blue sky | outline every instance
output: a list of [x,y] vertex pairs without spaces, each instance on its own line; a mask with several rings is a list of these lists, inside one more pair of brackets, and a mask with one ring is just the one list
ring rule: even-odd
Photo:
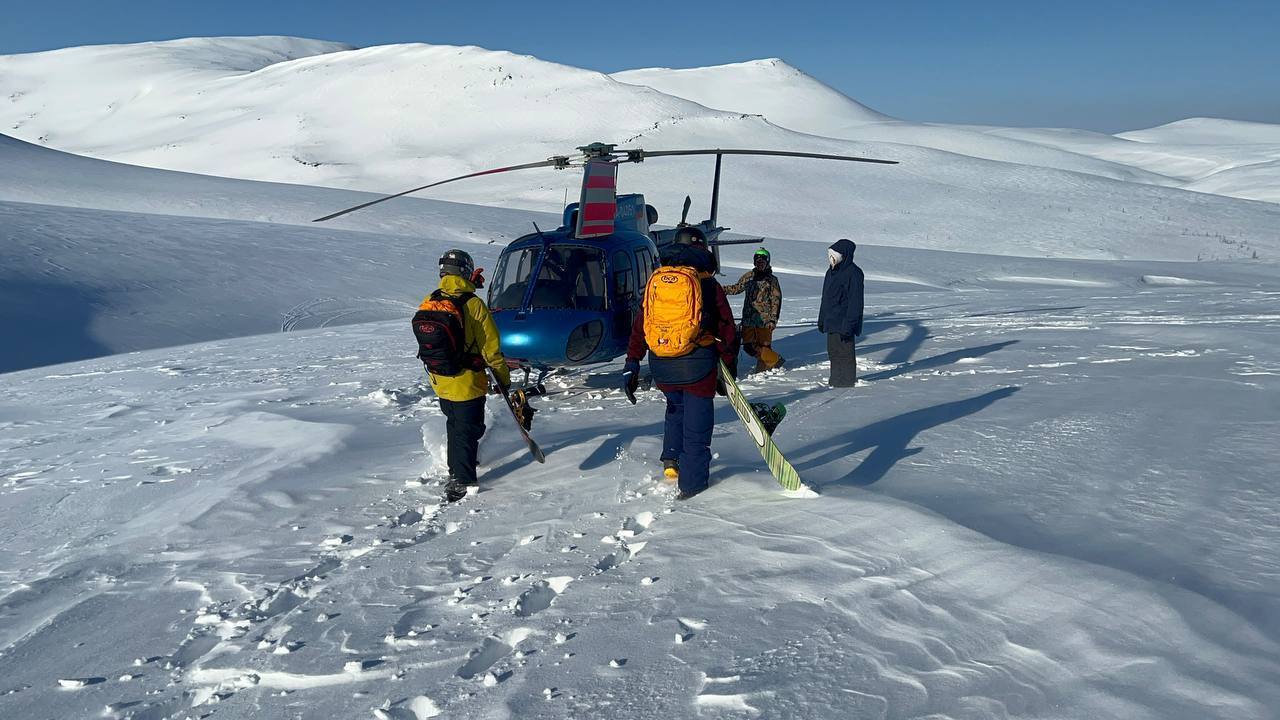
[[1033,0],[972,2],[755,2],[681,2],[650,0],[641,3],[535,2],[386,1],[381,3],[219,0],[214,2],[50,0],[6,3],[0,28],[0,55],[87,44],[131,42],[198,35],[284,34],[343,41],[362,46],[398,42],[468,44],[527,53],[549,60],[605,71],[654,66],[687,67],[777,56],[861,102],[890,115],[912,120],[1006,125],[1075,127],[1112,132],[1151,126],[1190,116],[1210,116],[1280,123],[1280,0],[1046,3]]

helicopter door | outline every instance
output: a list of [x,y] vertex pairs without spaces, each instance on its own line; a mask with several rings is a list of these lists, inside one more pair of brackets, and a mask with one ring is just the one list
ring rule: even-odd
[[629,336],[637,307],[636,275],[633,269],[630,253],[624,251],[614,252],[612,263],[612,276],[614,291],[613,309],[614,313],[614,334],[618,337],[625,337]]
[[649,277],[657,265],[653,256],[649,249],[643,247],[636,250],[635,254],[637,265],[638,286],[642,286],[646,285]]

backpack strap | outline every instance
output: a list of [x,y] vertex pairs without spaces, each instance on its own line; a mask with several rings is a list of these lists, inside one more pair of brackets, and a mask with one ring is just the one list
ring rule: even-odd
[[702,328],[704,336],[710,337],[714,341],[706,344],[714,344],[715,340],[719,340],[719,308],[715,291],[720,285],[714,278],[709,276],[704,278],[700,278],[703,304],[702,311]]
[[[472,292],[464,292],[456,297],[444,294],[442,290],[437,289],[432,295],[433,299],[446,300],[453,304],[462,319],[461,323],[463,328],[465,341],[465,334],[468,322],[468,316],[465,307],[476,295]],[[479,350],[474,346],[477,341],[474,337],[471,345],[462,347],[462,351],[471,369],[481,369],[484,364],[483,355],[479,352],[472,352],[472,348]]]

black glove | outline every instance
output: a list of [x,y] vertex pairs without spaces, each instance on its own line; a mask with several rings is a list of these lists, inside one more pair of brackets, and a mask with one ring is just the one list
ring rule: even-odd
[[640,366],[638,361],[628,360],[625,364],[622,385],[625,393],[629,401],[634,405],[637,401],[635,395],[639,384]]

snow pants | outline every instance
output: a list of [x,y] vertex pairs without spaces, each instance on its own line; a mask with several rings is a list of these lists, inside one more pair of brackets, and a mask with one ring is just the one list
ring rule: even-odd
[[705,489],[709,485],[710,446],[714,421],[713,398],[699,396],[687,391],[663,391],[667,402],[666,409],[662,460],[675,459],[679,464],[679,489],[686,493],[694,493]]
[[773,329],[766,327],[742,327],[742,338],[743,346],[748,355],[757,358],[757,364],[754,371],[761,372],[774,368],[782,358],[778,353],[771,348]]
[[440,398],[439,402],[446,419],[447,443],[447,461],[450,479],[465,484],[477,484],[478,444],[486,429],[484,412],[486,397],[482,396],[472,400],[457,402]]
[[855,387],[857,378],[857,370],[855,352],[855,343],[852,338],[847,341],[843,340],[841,335],[834,333],[827,333],[827,348],[830,364],[830,387]]

